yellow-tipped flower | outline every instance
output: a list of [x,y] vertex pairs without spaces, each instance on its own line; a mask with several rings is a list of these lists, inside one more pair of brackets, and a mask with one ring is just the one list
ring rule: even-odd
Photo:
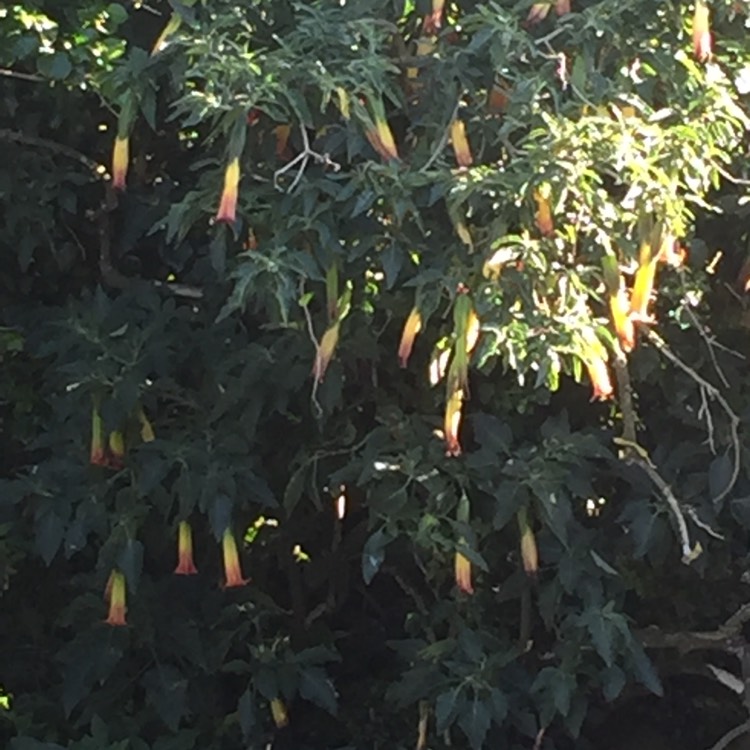
[[181,521],[178,530],[178,564],[173,573],[180,575],[194,575],[198,573],[193,560],[193,549],[192,530],[190,524],[186,521]]
[[455,118],[451,125],[451,140],[456,160],[459,166],[463,168],[467,168],[471,166],[473,162],[472,156],[466,133],[464,122],[460,118]]
[[129,137],[118,135],[115,140],[112,159],[112,185],[114,189],[121,190],[125,190],[129,161]]
[[405,323],[403,330],[398,353],[399,360],[401,368],[406,368],[411,354],[416,336],[420,332],[422,325],[422,319],[419,309],[415,306],[412,310]]
[[108,464],[104,443],[104,438],[103,423],[99,407],[99,400],[93,396],[92,411],[91,434],[90,460],[91,465],[105,466]]
[[711,35],[709,10],[705,0],[696,0],[693,22],[693,45],[695,57],[701,62],[705,62],[711,59],[712,53],[712,40]]
[[462,416],[462,408],[464,396],[463,391],[459,389],[449,395],[446,405],[444,419],[444,439],[446,447],[446,455],[450,457],[456,457],[461,455],[462,451],[459,439],[459,432]]
[[607,400],[612,396],[614,391],[609,374],[607,363],[603,358],[595,356],[586,360],[587,367],[592,384],[593,390],[591,400]]
[[109,614],[106,623],[112,626],[126,626],[126,584],[124,574],[117,570],[112,570],[105,591],[105,597],[109,602]]
[[520,545],[523,568],[526,574],[530,577],[535,577],[537,573],[539,565],[538,551],[534,533],[528,518],[528,513],[526,507],[521,507],[517,514],[520,536]]
[[450,356],[451,351],[447,342],[447,339],[443,339],[436,347],[434,351],[430,362],[428,374],[430,384],[433,386],[437,385],[445,376]]
[[177,13],[172,12],[170,18],[154,44],[151,51],[151,56],[154,56],[164,49],[167,45],[169,37],[175,33],[181,27],[181,16]]
[[534,199],[537,205],[537,209],[535,215],[535,223],[540,232],[544,236],[548,236],[554,232],[554,222],[552,214],[550,202],[551,194],[551,188],[549,184],[543,183],[534,193]]
[[470,594],[474,593],[471,577],[471,561],[461,553],[456,550],[455,557],[455,581],[458,588],[465,593]]
[[423,27],[426,34],[435,34],[442,27],[442,17],[444,8],[445,0],[432,0],[432,10],[430,14],[425,17]]
[[635,327],[632,319],[630,316],[630,305],[627,292],[625,288],[621,288],[617,293],[610,295],[609,304],[612,321],[622,350],[627,353],[631,352],[635,347]]
[[271,700],[270,704],[272,716],[275,726],[279,729],[286,727],[289,723],[289,719],[287,710],[285,704],[281,698],[275,698]]
[[320,383],[323,379],[336,348],[338,342],[340,323],[336,321],[327,329],[322,338],[318,347],[312,373],[317,384]]
[[249,580],[244,578],[242,573],[236,541],[230,529],[228,527],[223,534],[222,542],[225,577],[224,588],[239,587],[246,585]]
[[224,185],[219,207],[216,217],[216,221],[234,222],[236,218],[236,211],[238,196],[238,189],[240,174],[239,157],[234,157],[225,168]]

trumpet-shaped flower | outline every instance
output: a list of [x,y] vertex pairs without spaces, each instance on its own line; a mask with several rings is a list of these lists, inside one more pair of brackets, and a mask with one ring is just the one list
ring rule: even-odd
[[285,727],[290,723],[286,706],[283,700],[279,698],[275,698],[271,700],[270,704],[272,716],[275,726],[280,729]]
[[180,575],[194,575],[198,573],[193,560],[193,551],[192,530],[190,524],[186,521],[181,521],[178,530],[178,564],[173,573]]
[[105,597],[109,602],[109,614],[106,623],[112,626],[126,626],[126,586],[125,577],[122,572],[116,570],[112,570],[105,591]]
[[124,190],[126,186],[126,180],[129,162],[129,137],[118,135],[115,140],[112,159],[112,187],[118,190]]
[[550,205],[551,191],[550,185],[545,183],[538,188],[534,193],[534,198],[537,205],[537,209],[535,215],[535,223],[538,229],[543,236],[548,236],[554,232],[554,222]]
[[313,375],[316,383],[320,383],[323,379],[336,348],[338,342],[340,323],[336,321],[326,330],[317,349],[315,361],[313,367]]
[[103,423],[99,407],[99,401],[95,396],[92,405],[91,439],[90,454],[90,462],[92,465],[107,466],[107,459],[104,442],[104,438]]
[[471,166],[473,162],[473,158],[466,134],[465,124],[460,118],[455,118],[451,125],[451,140],[456,160],[459,167],[466,168]]
[[442,27],[442,18],[445,2],[445,0],[432,0],[432,4],[431,13],[425,17],[423,27],[425,33],[430,34],[435,34]]
[[704,0],[696,0],[695,9],[693,19],[693,42],[694,54],[697,60],[704,63],[712,58],[712,40],[710,26],[709,8]]
[[118,469],[124,467],[125,445],[123,433],[120,431],[116,430],[109,433],[109,451],[110,455],[108,463],[112,468]]
[[216,216],[216,220],[232,223],[236,218],[236,210],[238,198],[238,189],[240,174],[239,157],[234,157],[228,164],[225,170],[223,191],[221,197],[219,208]]
[[528,518],[528,513],[526,508],[522,507],[517,514],[520,536],[520,545],[522,562],[525,573],[530,577],[535,577],[537,573],[539,565],[538,551],[534,533]]
[[223,534],[222,542],[225,577],[224,588],[237,587],[243,586],[250,580],[244,578],[242,573],[236,541],[231,530],[228,527]]
[[465,593],[470,594],[474,593],[471,577],[471,563],[469,559],[461,553],[456,550],[454,563],[455,567],[455,581],[458,588]]
[[398,353],[399,360],[401,368],[406,368],[411,354],[416,336],[420,332],[422,325],[422,319],[419,309],[415,306],[412,310],[405,323],[403,330]]
[[445,409],[443,434],[446,447],[446,455],[450,457],[456,457],[461,455],[462,451],[459,439],[459,432],[462,416],[462,408],[464,396],[462,389],[458,389],[449,395]]

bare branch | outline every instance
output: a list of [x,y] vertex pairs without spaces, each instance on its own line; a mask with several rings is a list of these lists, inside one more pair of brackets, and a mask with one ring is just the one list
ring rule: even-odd
[[102,173],[99,164],[84,154],[68,146],[43,138],[27,135],[20,132],[7,129],[0,129],[0,140],[4,140],[32,147],[40,148],[51,152],[77,161],[85,166],[93,173],[95,177],[100,178]]
[[734,740],[746,733],[750,732],[750,722],[745,722],[726,733],[717,743],[712,746],[709,750],[723,750],[729,746]]
[[339,171],[341,167],[338,163],[331,160],[328,154],[321,154],[311,149],[306,129],[302,123],[300,130],[303,142],[303,151],[285,165],[274,172],[273,181],[275,188],[279,190],[284,190],[279,184],[279,178],[298,164],[301,163],[299,168],[292,182],[285,192],[290,193],[295,189],[302,177],[311,158],[317,162],[333,168],[334,171]]
[[733,467],[732,474],[726,486],[713,500],[714,504],[720,503],[732,490],[739,476],[741,461],[741,448],[739,438],[739,428],[740,420],[719,390],[712,384],[699,375],[696,371],[680,359],[669,347],[661,336],[651,329],[644,327],[645,333],[648,339],[663,355],[695,381],[698,386],[704,389],[709,398],[717,402],[729,418],[733,455]]

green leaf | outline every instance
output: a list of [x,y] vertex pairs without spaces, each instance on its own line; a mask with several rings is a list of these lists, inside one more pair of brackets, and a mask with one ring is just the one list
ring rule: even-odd
[[41,556],[47,566],[49,566],[54,558],[62,542],[65,532],[65,524],[52,509],[38,519],[36,525],[35,544],[37,551]]
[[301,671],[300,678],[299,691],[302,698],[311,702],[327,711],[333,715],[337,714],[337,694],[331,682],[328,678],[324,670],[316,667],[311,667]]
[[43,55],[38,58],[37,63],[37,69],[40,74],[46,77],[56,80],[63,80],[68,77],[72,71],[72,65],[67,54],[63,52],[56,52],[51,55]]
[[188,682],[176,668],[168,666],[156,667],[147,672],[143,679],[147,702],[154,707],[159,717],[170,730],[175,731],[179,725],[180,719],[187,713],[187,694]]
[[718,513],[721,509],[722,501],[717,502],[717,498],[726,490],[732,477],[733,469],[733,461],[726,453],[717,457],[711,462],[708,472],[709,489],[714,507]]
[[458,717],[458,724],[466,736],[473,750],[481,750],[491,723],[491,716],[489,708],[483,700],[475,693],[473,700],[469,701],[467,709],[462,711]]
[[618,667],[614,665],[608,667],[601,672],[600,678],[602,682],[602,688],[605,699],[610,702],[616,699],[621,693],[626,683],[626,674]]
[[249,739],[257,722],[256,713],[256,709],[251,691],[249,689],[242,693],[238,702],[238,716],[243,737],[246,742]]
[[458,713],[459,709],[465,701],[459,701],[463,688],[459,686],[441,693],[437,698],[435,705],[436,730],[438,734],[443,733],[454,721]]
[[134,593],[137,591],[143,565],[143,546],[140,541],[133,539],[128,539],[122,551],[118,557],[117,566],[124,574],[126,578],[128,589]]
[[381,566],[385,558],[385,548],[392,540],[389,534],[384,529],[380,529],[373,533],[365,544],[362,553],[362,573],[365,584],[369,585]]

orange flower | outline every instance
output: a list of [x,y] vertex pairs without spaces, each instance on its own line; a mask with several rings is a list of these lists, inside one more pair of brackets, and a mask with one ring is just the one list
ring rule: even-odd
[[398,353],[399,360],[401,368],[406,368],[411,354],[416,335],[420,332],[422,325],[422,319],[418,308],[415,306],[412,310],[405,323],[403,330]]
[[92,411],[91,438],[90,459],[92,465],[107,466],[107,459],[105,451],[104,442],[103,424],[101,415],[99,409],[99,400],[93,396]]
[[430,14],[425,17],[423,27],[425,33],[430,34],[435,34],[442,27],[442,17],[445,1],[446,0],[432,0],[432,10]]
[[488,94],[487,106],[490,114],[501,114],[506,110],[510,100],[510,90],[507,82],[501,79],[496,79],[493,83],[493,85]]
[[614,390],[610,379],[609,372],[606,361],[603,357],[592,354],[586,360],[586,364],[593,389],[591,400],[608,400],[613,394]]
[[112,626],[126,626],[126,584],[124,575],[120,571],[112,569],[105,591],[105,596],[109,601],[109,613],[106,623]]
[[320,383],[324,378],[326,371],[335,351],[339,337],[339,322],[334,322],[326,331],[323,336],[317,349],[316,356],[312,372],[316,383]]
[[571,0],[557,0],[556,5],[556,15],[561,16],[571,12]]
[[705,62],[711,59],[712,53],[712,41],[710,27],[709,9],[704,0],[696,0],[693,22],[693,44],[695,57],[701,62]]
[[235,157],[230,161],[225,170],[224,185],[219,208],[216,217],[216,221],[234,222],[236,218],[236,209],[238,197],[238,188],[240,176],[239,158]]
[[223,588],[238,587],[244,586],[250,580],[243,578],[237,546],[234,536],[228,527],[223,534],[222,542],[225,574],[226,580]]
[[540,232],[544,236],[548,236],[554,232],[554,223],[550,204],[551,190],[549,184],[545,183],[538,188],[534,193],[534,198],[537,205],[537,210],[535,214],[535,223]]
[[192,532],[190,524],[186,521],[181,521],[178,530],[178,564],[174,573],[180,575],[193,575],[198,573],[193,560],[193,551]]
[[461,119],[455,118],[451,125],[451,140],[456,160],[459,166],[465,168],[472,165],[473,160],[469,144],[467,139],[464,122]]
[[126,186],[126,181],[129,159],[129,136],[118,136],[115,140],[112,159],[112,187],[118,190],[124,190]]
[[456,550],[455,557],[455,581],[458,588],[465,593],[470,594],[474,593],[471,577],[471,561],[461,553]]
[[271,712],[275,726],[279,729],[286,727],[289,723],[289,719],[286,707],[283,701],[279,698],[275,698],[270,701]]
[[463,391],[459,388],[449,396],[446,404],[444,420],[444,438],[446,446],[446,455],[450,457],[456,457],[461,455],[462,449],[459,440],[459,432],[462,415]]
[[520,534],[520,545],[523,567],[526,574],[530,577],[535,577],[539,566],[538,551],[535,536],[530,523],[529,524],[527,509],[523,507],[518,510],[517,517]]

